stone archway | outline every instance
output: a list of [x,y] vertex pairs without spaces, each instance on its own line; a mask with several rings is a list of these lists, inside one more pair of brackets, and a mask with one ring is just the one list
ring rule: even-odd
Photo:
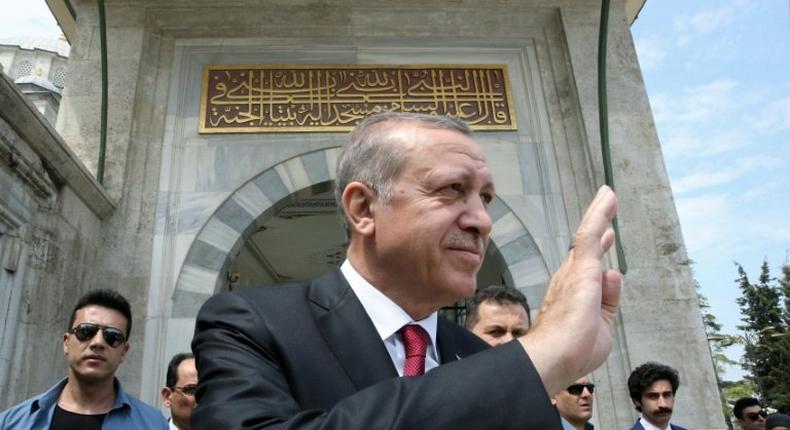
[[[226,282],[226,271],[232,259],[255,230],[256,220],[267,216],[280,201],[301,190],[334,180],[336,161],[341,149],[337,147],[303,154],[282,162],[262,172],[232,193],[216,210],[201,229],[191,246],[178,276],[172,298],[171,318],[187,319],[194,318],[202,304],[212,295],[219,291]],[[494,224],[491,239],[500,254],[506,268],[504,276],[526,295],[534,309],[538,309],[550,276],[543,257],[532,236],[513,211],[500,198],[496,198],[488,208]]]

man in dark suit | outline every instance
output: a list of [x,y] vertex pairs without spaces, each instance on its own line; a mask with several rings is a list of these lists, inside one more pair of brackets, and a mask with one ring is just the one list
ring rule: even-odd
[[593,408],[593,394],[595,386],[586,376],[579,379],[553,396],[552,401],[555,405],[561,417],[562,421],[563,430],[594,430],[594,425],[588,421],[592,418]]
[[682,427],[670,423],[673,410],[675,395],[679,386],[679,378],[676,370],[663,364],[652,362],[647,362],[636,368],[630,375],[628,380],[629,394],[634,405],[641,415],[631,430],[687,430]]
[[[492,224],[486,209],[495,192],[486,158],[465,124],[449,118],[410,114],[386,113],[370,117],[356,129],[338,162],[336,195],[349,239],[347,259],[340,268],[310,282],[222,293],[210,299],[199,312],[193,345],[199,375],[198,404],[191,418],[194,429],[289,428],[372,429],[507,429],[511,428],[560,429],[559,418],[548,397],[603,363],[611,347],[611,329],[619,301],[621,275],[615,270],[601,270],[601,258],[615,239],[609,223],[616,212],[616,197],[610,189],[602,186],[581,222],[568,257],[550,282],[541,312],[530,334],[499,348],[482,351],[488,347],[469,332],[436,316],[437,309],[475,293],[476,273],[481,266]],[[565,342],[555,341],[561,332]]]

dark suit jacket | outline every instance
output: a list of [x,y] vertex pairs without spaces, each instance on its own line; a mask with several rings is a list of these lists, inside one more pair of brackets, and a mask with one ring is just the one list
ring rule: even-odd
[[282,428],[320,429],[560,429],[559,419],[531,362],[517,341],[493,350],[461,327],[440,318],[437,329],[437,341],[442,365],[421,377],[399,378],[385,347],[363,307],[339,271],[334,271],[308,283],[242,290],[216,295],[205,303],[198,315],[192,346],[199,374],[198,405],[191,416],[194,430]]
[[[645,430],[643,426],[641,424],[639,419],[638,418],[635,424],[630,430]],[[688,430],[684,428],[670,423],[670,429],[673,430]]]

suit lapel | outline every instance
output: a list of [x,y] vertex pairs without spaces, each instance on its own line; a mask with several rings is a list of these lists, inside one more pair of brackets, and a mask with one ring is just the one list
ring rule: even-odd
[[488,346],[481,340],[470,334],[464,329],[440,316],[437,322],[437,344],[439,351],[439,363],[443,364],[458,360],[475,353],[488,348]]
[[336,269],[312,282],[308,293],[312,311],[324,339],[347,374],[359,390],[384,380],[398,376],[388,352],[364,309],[340,272]]

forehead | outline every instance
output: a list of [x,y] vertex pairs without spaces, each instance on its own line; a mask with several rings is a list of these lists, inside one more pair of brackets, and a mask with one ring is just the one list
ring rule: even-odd
[[189,377],[194,376],[196,379],[197,373],[194,358],[186,358],[180,362],[177,371],[179,381]]
[[478,312],[480,316],[481,321],[489,320],[512,319],[517,319],[526,324],[527,320],[526,310],[518,303],[504,301],[504,302],[499,303],[495,301],[487,300],[481,303],[478,308]]
[[671,392],[672,388],[671,383],[665,379],[656,381],[648,387],[644,392],[645,393],[655,392],[660,393],[667,392],[667,391]]
[[743,411],[745,413],[760,412],[762,408],[761,407],[760,405],[753,405],[744,408]]
[[[416,123],[405,123],[398,127],[394,126],[389,131],[390,140],[399,143],[410,155],[409,166],[423,169],[438,168],[464,168],[476,170],[488,176],[490,182],[490,177],[486,158],[480,146],[473,138],[453,129],[435,128],[426,126]],[[435,155],[441,153],[441,158]]]
[[88,305],[76,311],[74,325],[82,323],[91,323],[114,327],[125,330],[127,327],[127,321],[123,314],[113,309],[97,305]]
[[578,384],[585,384],[590,383],[590,382],[589,378],[585,376],[580,378],[573,383]]

